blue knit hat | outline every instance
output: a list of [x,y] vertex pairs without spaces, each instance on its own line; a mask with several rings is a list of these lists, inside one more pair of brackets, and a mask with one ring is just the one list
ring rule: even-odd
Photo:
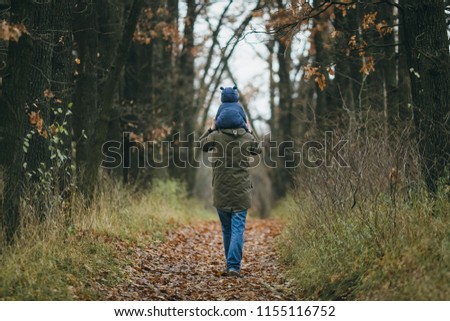
[[239,98],[239,96],[238,91],[236,86],[232,87],[228,87],[224,88],[225,87],[220,87],[221,91],[222,89],[221,97],[221,101],[224,103],[233,103],[238,102]]

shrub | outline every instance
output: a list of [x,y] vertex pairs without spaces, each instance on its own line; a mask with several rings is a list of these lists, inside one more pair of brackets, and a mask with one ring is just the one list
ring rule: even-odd
[[295,191],[290,202],[289,223],[282,237],[280,248],[291,275],[297,285],[309,299],[427,300],[450,300],[450,290],[448,286],[450,279],[450,204],[444,185],[438,195],[429,196],[421,183],[415,151],[405,141],[405,137],[399,137],[397,141],[368,138],[357,140],[348,146],[345,157],[349,160],[350,168],[330,168],[302,169],[299,173]]

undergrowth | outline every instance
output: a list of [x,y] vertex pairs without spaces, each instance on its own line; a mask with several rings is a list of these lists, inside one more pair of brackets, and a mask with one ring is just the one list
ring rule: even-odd
[[24,220],[18,237],[14,245],[6,246],[4,240],[0,248],[0,300],[92,300],[101,299],[101,295],[98,291],[98,284],[110,287],[124,281],[123,267],[127,264],[127,251],[136,246],[145,246],[154,241],[163,239],[168,231],[182,224],[191,223],[196,220],[212,218],[209,213],[197,200],[187,198],[184,188],[178,181],[156,181],[150,192],[134,192],[120,184],[105,180],[93,201],[92,206],[87,207],[82,199],[75,199],[70,215],[62,204],[54,204],[52,217],[43,222],[39,222],[24,204]]
[[434,200],[421,200],[410,206],[403,206],[397,210],[395,227],[393,225],[390,206],[382,201],[345,213],[327,213],[318,217],[304,198],[301,203],[292,203],[289,222],[280,241],[280,248],[284,261],[289,268],[289,274],[307,299],[322,300],[450,300],[450,220],[450,203],[444,199]]
[[345,156],[350,165],[345,168],[335,166],[331,168],[301,169],[295,188],[289,198],[280,203],[274,212],[286,220],[287,226],[280,240],[279,248],[290,275],[306,299],[317,300],[450,300],[450,187],[443,184],[437,194],[430,196],[421,180],[419,164],[413,150],[400,138],[399,143],[368,139],[361,144],[355,143],[349,146]]

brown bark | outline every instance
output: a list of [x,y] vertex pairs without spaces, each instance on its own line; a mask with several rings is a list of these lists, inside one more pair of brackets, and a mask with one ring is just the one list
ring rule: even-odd
[[[331,49],[333,47],[329,37],[331,30],[329,30],[329,14],[326,12],[313,18],[313,42],[315,57],[313,57],[315,67],[318,67],[320,71],[326,78],[326,87],[322,89],[316,85],[315,90],[317,96],[316,101],[315,116],[316,126],[319,131],[325,131],[334,128],[336,107],[337,103],[332,100],[333,88],[333,84],[330,80],[329,74],[326,69],[332,62],[333,53]],[[318,1],[314,1],[314,6],[316,7],[323,1]]]
[[[398,62],[397,55],[395,51],[395,34],[394,31],[383,37],[383,56],[381,64],[383,75],[383,102],[385,122],[386,132],[389,134],[395,129],[398,124],[399,119],[398,114],[399,95],[398,86]],[[395,24],[394,7],[389,5],[385,5],[380,9],[381,13],[381,18],[385,20],[389,26],[393,26]]]
[[[410,73],[408,69],[406,49],[404,45],[405,41],[405,35],[409,31],[405,30],[404,15],[400,11],[399,18],[399,39],[401,44],[402,44],[399,48],[398,73],[398,87],[399,92],[398,105],[398,113],[399,119],[402,123],[412,120],[412,109],[410,106],[412,105],[411,90],[411,85],[409,75]],[[403,7],[407,2],[407,0],[400,0],[400,6]]]
[[101,149],[109,134],[112,116],[115,111],[114,104],[114,100],[116,97],[116,88],[117,88],[121,73],[126,61],[136,27],[139,16],[144,3],[144,0],[134,0],[129,11],[126,21],[125,21],[119,43],[116,50],[111,66],[108,68],[109,72],[106,78],[104,87],[103,87],[99,103],[100,103],[99,116],[95,126],[96,127],[95,136],[93,137],[94,143],[94,148],[92,152],[92,163],[89,165],[93,168],[92,173],[92,178],[96,183],[98,175],[98,171],[101,161],[102,153]]
[[268,123],[271,131],[274,135],[277,134],[278,128],[278,123],[276,107],[275,103],[276,89],[276,83],[274,77],[275,72],[274,69],[274,53],[275,41],[271,40],[267,45],[269,53],[268,57],[269,81],[270,108],[271,116]]
[[[22,150],[25,121],[25,115],[24,106],[26,102],[27,86],[27,82],[23,80],[30,71],[32,60],[32,41],[29,36],[25,36],[20,39],[18,43],[11,42],[9,46],[8,67],[10,71],[15,70],[10,76],[4,79],[2,102],[0,106],[3,123],[4,150],[1,154],[3,160],[4,170],[4,179],[5,185],[3,199],[3,208],[2,227],[5,229],[7,241],[11,242],[18,228],[20,220],[20,200],[23,190],[23,174],[22,165],[24,161],[24,154]],[[27,14],[25,6],[16,4],[12,6],[11,11],[14,18],[20,20]]]
[[94,147],[93,142],[95,131],[95,125],[99,114],[98,107],[98,81],[97,72],[98,62],[97,55],[98,51],[97,14],[93,3],[81,0],[77,0],[73,16],[73,24],[74,36],[77,46],[77,50],[79,62],[77,71],[78,75],[75,82],[74,109],[73,125],[75,134],[76,148],[77,186],[84,196],[88,199],[92,197],[98,170],[98,166],[93,165],[92,156]]
[[418,134],[419,151],[422,159],[423,175],[428,188],[432,195],[436,193],[442,179],[448,184],[448,161],[450,157],[450,63],[444,2],[440,0],[416,0],[404,3],[403,10],[405,29],[405,45],[410,73],[414,111],[414,118]]
[[[278,135],[274,137],[279,143],[293,139],[292,131],[293,121],[293,98],[292,85],[290,77],[290,72],[292,67],[291,54],[288,38],[276,38],[278,69],[278,76],[279,80],[278,84],[279,100],[278,108],[279,122],[277,127],[279,128]],[[290,186],[293,179],[292,169],[286,168],[285,160],[289,157],[286,157],[290,150],[280,147],[277,167],[273,172],[274,192],[277,199],[285,196]],[[278,0],[277,2],[279,10],[285,8],[282,1]]]
[[65,127],[67,131],[67,134],[60,133],[59,137],[63,143],[61,147],[63,154],[68,158],[57,171],[55,178],[58,180],[59,190],[65,200],[69,200],[70,195],[72,154],[72,119],[70,115],[67,115],[73,92],[73,69],[74,65],[72,57],[73,36],[71,22],[71,0],[53,1],[52,8],[53,30],[55,30],[53,36],[53,42],[55,45],[53,49],[52,68],[52,77],[51,90],[56,99],[54,102],[63,112],[55,116],[54,122]]
[[[173,162],[170,163],[171,167],[169,169],[172,177],[185,178],[187,185],[187,189],[189,196],[193,192],[195,183],[195,167],[193,167],[194,158],[193,137],[189,135],[194,133],[195,127],[196,115],[194,112],[194,81],[195,77],[194,66],[194,57],[193,53],[194,47],[194,27],[196,19],[196,4],[194,0],[188,0],[187,3],[188,8],[184,26],[183,47],[180,55],[178,59],[177,72],[177,80],[176,85],[177,91],[173,114],[173,119],[180,134],[179,138],[186,142],[186,148],[178,149],[179,145],[174,145],[173,154]],[[178,159],[182,162],[177,164]],[[178,144],[175,140],[173,144]]]
[[[32,175],[31,183],[38,180],[36,172],[41,163],[49,164],[48,151],[48,141],[37,133],[31,136],[26,154],[24,151],[24,136],[33,128],[28,121],[28,114],[32,111],[39,111],[45,125],[49,125],[49,108],[43,96],[44,90],[50,88],[49,80],[51,79],[51,35],[48,31],[51,23],[51,7],[49,3],[39,4],[29,1],[11,1],[11,19],[13,23],[20,23],[24,22],[29,34],[23,34],[17,43],[13,41],[9,44],[8,57],[8,72],[5,78],[1,105],[1,114],[4,120],[4,130],[6,138],[3,162],[5,169],[5,187],[4,191],[2,224],[5,229],[8,242],[12,242],[20,223],[20,202],[23,194],[24,174],[24,163],[27,162],[27,169]],[[39,215],[44,216],[45,212],[38,208]]]

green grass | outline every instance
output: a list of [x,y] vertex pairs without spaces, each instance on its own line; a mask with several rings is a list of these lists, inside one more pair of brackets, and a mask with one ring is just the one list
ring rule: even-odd
[[274,212],[288,219],[288,224],[280,240],[280,250],[283,258],[289,269],[289,274],[294,280],[297,287],[307,299],[320,300],[450,300],[450,222],[450,204],[447,196],[443,195],[436,200],[431,200],[424,196],[411,203],[400,203],[394,207],[387,197],[378,197],[376,201],[364,201],[353,209],[325,212],[318,210],[312,199],[306,195],[298,195],[282,203]]
[[[127,263],[127,250],[139,246],[145,246],[156,240],[163,240],[168,231],[182,224],[189,224],[198,220],[211,219],[213,211],[207,209],[197,200],[187,198],[182,185],[174,181],[156,181],[151,192],[145,194],[132,192],[119,184],[104,182],[91,208],[86,208],[81,200],[76,201],[72,211],[73,224],[66,225],[56,216],[44,223],[38,224],[30,220],[22,231],[15,245],[7,247],[3,245],[0,254],[0,300],[93,300],[102,298],[97,285],[113,286],[124,280],[123,268]],[[61,218],[68,214],[61,210]]]

